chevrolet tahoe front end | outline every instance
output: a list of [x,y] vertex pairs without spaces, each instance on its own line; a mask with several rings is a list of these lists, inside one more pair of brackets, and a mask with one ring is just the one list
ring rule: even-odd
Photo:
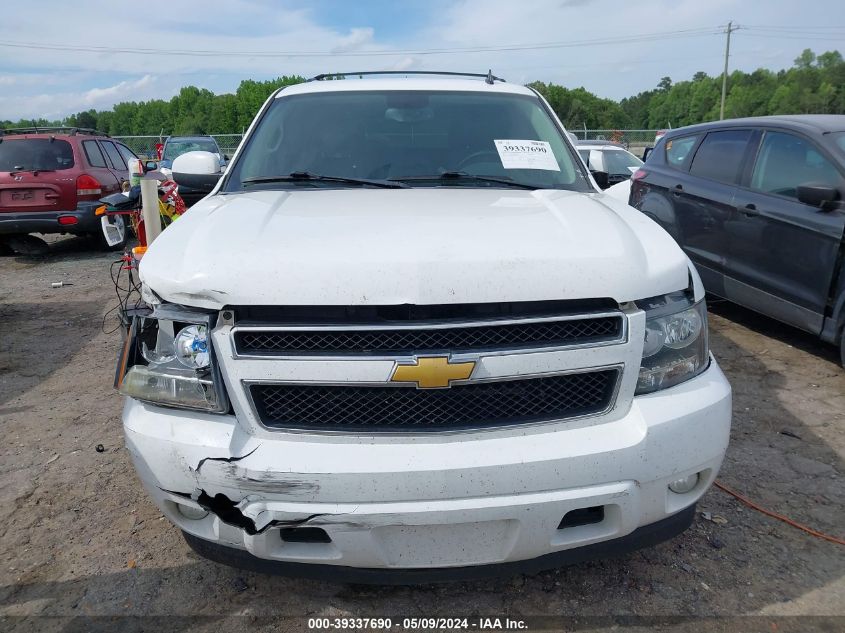
[[[731,414],[730,387],[709,351],[704,293],[696,272],[670,237],[644,216],[598,191],[551,113],[535,130],[494,130],[520,151],[534,151],[521,139],[531,139],[553,150],[559,169],[529,157],[487,156],[502,161],[471,177],[412,173],[406,147],[388,171],[357,156],[341,177],[318,180],[297,171],[275,181],[261,171],[261,134],[278,103],[301,96],[309,112],[336,97],[344,112],[384,100],[389,143],[403,142],[410,122],[414,148],[444,143],[433,123],[445,112],[460,117],[459,99],[514,98],[513,122],[528,102],[548,113],[540,97],[523,87],[462,80],[371,80],[295,85],[270,98],[215,191],[159,236],[142,261],[141,275],[152,314],[135,319],[122,353],[117,382],[127,397],[123,419],[128,449],[148,494],[197,551],[217,561],[263,570],[354,581],[412,582],[544,568],[657,543],[687,528],[698,500],[716,477],[727,447]],[[543,141],[549,121],[561,140]],[[338,168],[341,151],[319,159]],[[528,186],[515,178],[526,173],[537,176]]]

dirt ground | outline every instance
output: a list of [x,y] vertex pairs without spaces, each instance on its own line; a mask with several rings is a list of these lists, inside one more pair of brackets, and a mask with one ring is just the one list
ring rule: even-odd
[[[578,565],[536,575],[482,582],[410,587],[365,587],[263,576],[221,566],[198,558],[143,493],[124,447],[120,421],[121,399],[111,388],[120,334],[103,332],[103,314],[116,303],[107,269],[115,255],[98,253],[90,243],[78,238],[59,238],[45,257],[0,256],[0,500],[6,516],[0,524],[0,631],[172,630],[307,630],[307,618],[317,616],[410,617],[480,615],[528,619],[529,629],[610,630],[623,627],[704,630],[694,618],[709,616],[710,631],[845,631],[845,547],[811,536],[746,507],[714,488],[703,497],[693,528],[672,541],[616,559]],[[712,348],[734,388],[734,418],[731,444],[720,480],[765,506],[829,534],[845,537],[845,372],[838,366],[836,351],[808,336],[727,303],[712,304]],[[813,619],[778,616],[840,616]],[[56,281],[74,284],[53,290]]]

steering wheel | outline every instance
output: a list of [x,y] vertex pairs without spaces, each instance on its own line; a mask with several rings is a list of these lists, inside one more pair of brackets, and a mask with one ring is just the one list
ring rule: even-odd
[[490,162],[488,161],[480,160],[483,158],[492,157],[495,161],[499,161],[499,156],[497,152],[489,150],[482,150],[469,155],[461,161],[457,166],[457,171],[461,171],[466,165],[482,162]]

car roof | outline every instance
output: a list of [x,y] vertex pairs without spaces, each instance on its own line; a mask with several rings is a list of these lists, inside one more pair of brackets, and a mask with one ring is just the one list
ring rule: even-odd
[[176,140],[177,141],[207,140],[215,140],[212,136],[208,135],[192,135],[188,136],[170,136],[166,139],[165,143]]
[[586,148],[592,148],[601,147],[609,149],[614,149],[625,150],[624,146],[616,142],[603,140],[580,140],[574,143],[577,148],[583,147]]
[[330,80],[310,81],[283,87],[275,94],[276,98],[302,94],[333,92],[364,91],[456,91],[516,94],[531,96],[536,96],[531,89],[521,85],[497,81],[491,85],[480,79],[469,79],[447,78],[433,76],[422,78],[370,78],[356,79],[352,78],[340,81]]
[[667,136],[676,137],[680,134],[684,134],[692,132],[707,131],[714,128],[767,126],[789,128],[813,134],[823,134],[836,131],[845,131],[845,115],[819,114],[801,114],[797,115],[777,115],[731,119],[692,125],[667,131]]
[[8,128],[4,129],[0,128],[0,140],[5,139],[39,138],[50,137],[61,139],[76,138],[110,138],[107,134],[92,129],[71,127],[26,127],[22,128]]

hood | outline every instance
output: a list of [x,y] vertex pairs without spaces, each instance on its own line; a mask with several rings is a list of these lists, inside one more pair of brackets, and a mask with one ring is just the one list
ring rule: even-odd
[[165,301],[216,310],[226,305],[376,305],[473,303],[594,298],[611,298],[621,303],[687,288],[689,281],[686,255],[658,225],[627,205],[602,193],[587,194],[555,190],[526,191],[490,189],[416,188],[412,189],[320,189],[213,195],[198,203],[159,236],[143,258],[140,268],[141,280]]

